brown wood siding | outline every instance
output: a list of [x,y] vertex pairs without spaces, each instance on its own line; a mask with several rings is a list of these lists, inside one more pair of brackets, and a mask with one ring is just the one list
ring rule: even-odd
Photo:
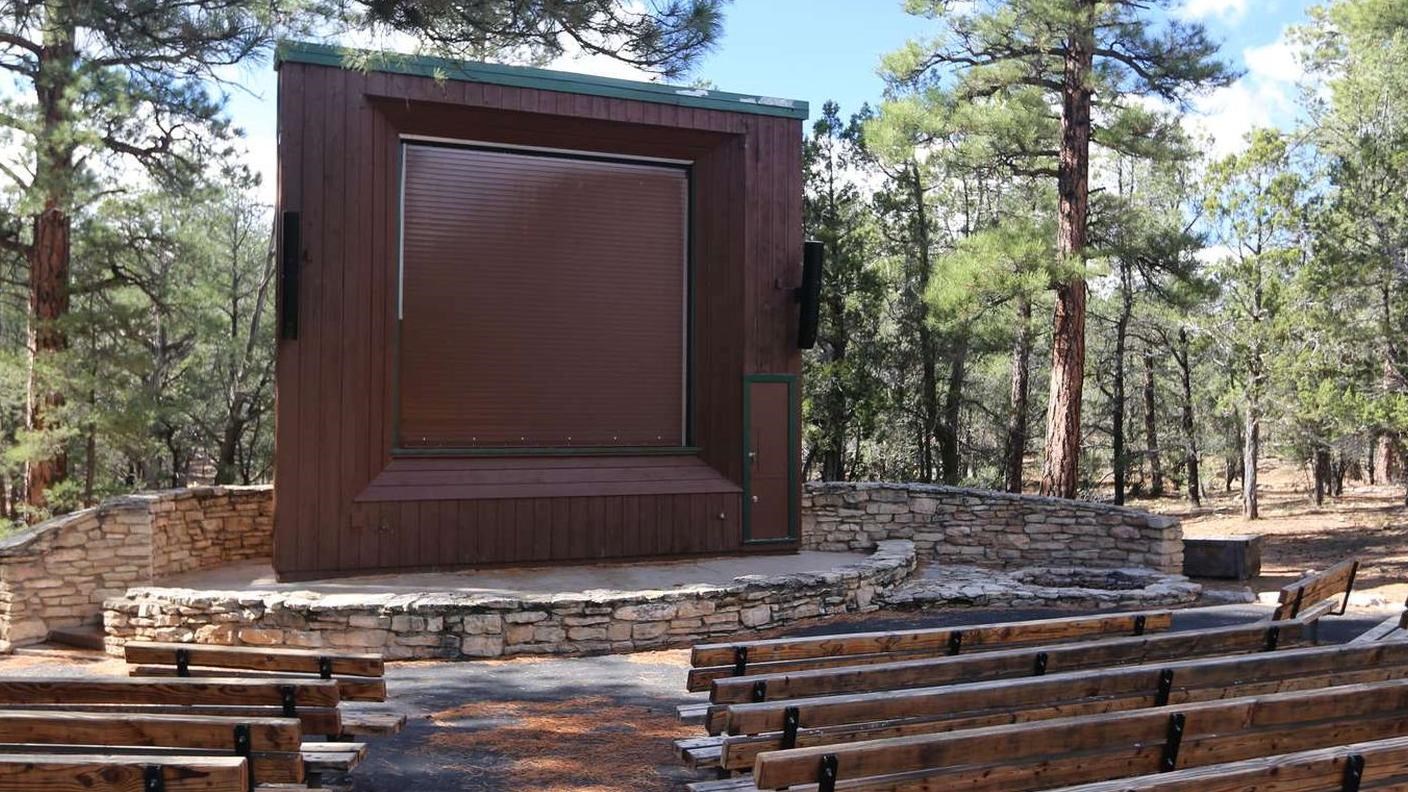
[[[397,160],[400,134],[692,160],[693,343],[690,402],[697,459],[718,474],[711,488],[742,484],[743,467],[742,377],[750,372],[800,374],[791,289],[799,280],[801,252],[801,124],[789,119],[373,72],[366,74],[291,62],[280,67],[279,208],[301,212],[304,243],[298,339],[280,341],[278,355],[275,568],[286,577],[405,568],[738,552],[741,545],[741,497],[736,491],[648,493],[541,497],[483,497],[491,488],[433,500],[367,500],[372,482],[414,460],[393,459],[396,354]],[[592,481],[551,471],[558,493],[589,491]],[[554,469],[541,459],[513,457],[530,468]]]

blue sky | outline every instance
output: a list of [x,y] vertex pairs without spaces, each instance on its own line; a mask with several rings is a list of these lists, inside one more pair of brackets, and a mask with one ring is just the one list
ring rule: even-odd
[[[723,90],[807,100],[812,104],[814,118],[825,99],[837,99],[846,114],[879,97],[883,86],[876,72],[881,56],[911,38],[929,35],[934,22],[904,14],[901,0],[736,0],[727,8],[724,35],[717,49],[702,60],[695,74]],[[1206,23],[1214,37],[1224,43],[1224,58],[1247,73],[1237,84],[1196,101],[1197,128],[1212,139],[1212,150],[1222,153],[1236,149],[1242,135],[1253,125],[1287,125],[1295,116],[1295,82],[1301,76],[1283,36],[1286,26],[1301,22],[1313,0],[1186,0],[1174,13]],[[236,124],[248,130],[249,163],[272,180],[274,163],[275,83],[268,63],[243,68],[234,78],[243,89],[231,91],[229,111]],[[622,77],[645,77],[605,58],[569,58],[555,67]]]

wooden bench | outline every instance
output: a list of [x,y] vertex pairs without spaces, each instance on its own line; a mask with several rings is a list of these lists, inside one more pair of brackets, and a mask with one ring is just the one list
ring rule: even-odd
[[695,784],[691,789],[776,789],[815,784],[817,789],[963,789],[972,792],[1025,792],[1255,758],[1273,753],[1284,753],[1408,735],[1408,679],[1179,705],[1172,707],[885,739],[759,753],[751,784],[730,780],[723,785]]
[[[1391,630],[1386,625],[1374,641],[1346,646],[1313,648],[1319,618],[1343,611],[1358,567],[1351,559],[1284,588],[1274,613],[1258,623],[1167,633],[1172,618],[1168,611],[939,629],[717,644],[696,647],[689,684],[693,690],[707,677],[711,701],[696,706],[710,736],[677,741],[676,748],[687,763],[735,771],[751,768],[759,786],[746,776],[712,783],[707,789],[807,788],[886,789],[1045,789],[1053,785],[1047,757],[1033,763],[1032,778],[1009,774],[997,760],[974,776],[961,773],[976,760],[957,751],[948,763],[913,767],[914,756],[892,750],[897,746],[916,746],[919,757],[954,735],[1064,723],[1074,728],[1122,715],[1151,717],[1122,723],[1147,724],[1191,708],[1204,720],[1209,706],[1250,697],[1273,696],[1397,684],[1408,679],[1408,643],[1384,639]],[[1348,720],[1367,695],[1361,692],[1332,707],[1333,698],[1317,698],[1318,721],[1295,721],[1294,735],[1274,738],[1268,745],[1324,746],[1308,736],[1327,723]],[[874,766],[851,779],[826,773],[856,751]],[[808,771],[799,776],[770,776],[790,766],[786,757],[807,756]],[[1115,776],[1077,776],[1058,783],[1077,783]],[[1369,721],[1391,719],[1371,705]],[[1408,688],[1384,688],[1394,695],[1408,695]],[[1408,725],[1408,713],[1387,732]],[[731,651],[738,662],[730,669],[725,662]],[[1027,732],[1014,739],[1027,750]],[[1146,733],[1136,744],[1154,744]],[[1052,746],[1063,745],[1052,730]]]
[[992,726],[1082,715],[1090,715],[1268,693],[1408,678],[1408,642],[1295,649],[1272,654],[1218,657],[1009,680],[876,693],[841,695],[771,703],[730,705],[723,716],[728,736],[697,738],[677,742],[678,751],[690,766],[743,770],[751,768],[758,754],[768,751]]
[[39,790],[83,790],[87,792],[222,792],[250,792],[245,759],[236,757],[174,757],[159,755],[136,755],[72,754],[32,752],[0,755],[0,792],[35,792]]
[[0,710],[0,754],[46,752],[71,752],[64,747],[73,746],[89,752],[98,747],[107,755],[150,754],[187,756],[194,754],[226,754],[247,760],[247,772],[254,783],[304,783],[305,777],[301,730],[295,718],[234,718],[190,715],[116,714]]
[[1298,619],[1200,630],[993,651],[977,654],[809,670],[791,673],[715,679],[709,697],[714,704],[734,704],[866,691],[889,690],[966,682],[997,680],[1128,663],[1266,651],[1306,644],[1312,638],[1308,625]]
[[[342,702],[385,702],[387,694],[382,656],[372,653],[353,653],[302,649],[239,647],[199,644],[148,642],[130,642],[124,646],[125,659],[130,664],[129,673],[132,677],[239,678],[274,680],[328,680],[337,684]],[[398,713],[343,709],[333,730],[316,729],[305,721],[305,733],[324,735],[333,739],[360,738],[396,734],[405,726],[405,716]]]
[[1064,788],[1059,792],[1245,792],[1249,790],[1346,790],[1353,779],[1358,781],[1360,792],[1408,789],[1408,738],[1399,737],[1285,754],[1276,755],[1182,770],[1156,775],[1087,784]]
[[385,701],[384,663],[380,655],[339,653],[292,649],[219,646],[215,645],[147,642],[129,642],[123,647],[131,676],[233,677],[244,676],[260,678],[306,677],[333,680],[338,683],[343,701]]
[[699,645],[693,647],[686,689],[693,691],[708,690],[715,679],[787,672],[1005,649],[1021,646],[1144,634],[1168,630],[1172,622],[1171,611],[1160,610],[1147,612],[1050,619],[944,628],[873,632],[807,637],[798,637]]
[[1408,638],[1408,603],[1403,612],[1387,618],[1383,621],[1351,640],[1351,643],[1359,644],[1401,640]]
[[1359,566],[1358,559],[1348,559],[1332,566],[1321,572],[1312,574],[1282,588],[1278,594],[1277,604],[1271,618],[1275,620],[1299,618],[1317,618],[1322,615],[1342,615],[1347,608]]

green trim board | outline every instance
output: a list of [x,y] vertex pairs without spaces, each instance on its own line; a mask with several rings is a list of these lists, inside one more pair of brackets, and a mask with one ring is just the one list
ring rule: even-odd
[[724,111],[783,117],[804,120],[809,116],[809,104],[804,101],[628,80],[537,68],[457,60],[432,56],[379,52],[297,41],[283,41],[275,48],[275,65],[290,62],[338,68],[356,68],[380,72],[571,93]]
[[[799,377],[793,374],[744,374],[743,379],[742,410],[742,485],[743,489],[741,519],[743,545],[789,544],[798,541],[800,534],[800,489],[798,452],[800,440],[800,420],[798,391]],[[751,384],[768,383],[786,383],[788,394],[788,533],[786,537],[767,539],[752,539],[751,534],[752,479],[751,472]]]

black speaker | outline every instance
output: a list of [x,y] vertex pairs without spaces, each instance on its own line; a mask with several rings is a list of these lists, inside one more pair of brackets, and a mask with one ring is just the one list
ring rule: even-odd
[[301,260],[301,242],[300,213],[296,211],[284,211],[282,215],[281,233],[280,272],[282,301],[279,322],[281,339],[296,339],[298,334],[299,281]]
[[809,240],[804,243],[804,250],[802,283],[795,293],[800,304],[798,342],[799,348],[810,349],[814,347],[817,339],[819,316],[819,304],[824,268],[824,246],[822,242]]

